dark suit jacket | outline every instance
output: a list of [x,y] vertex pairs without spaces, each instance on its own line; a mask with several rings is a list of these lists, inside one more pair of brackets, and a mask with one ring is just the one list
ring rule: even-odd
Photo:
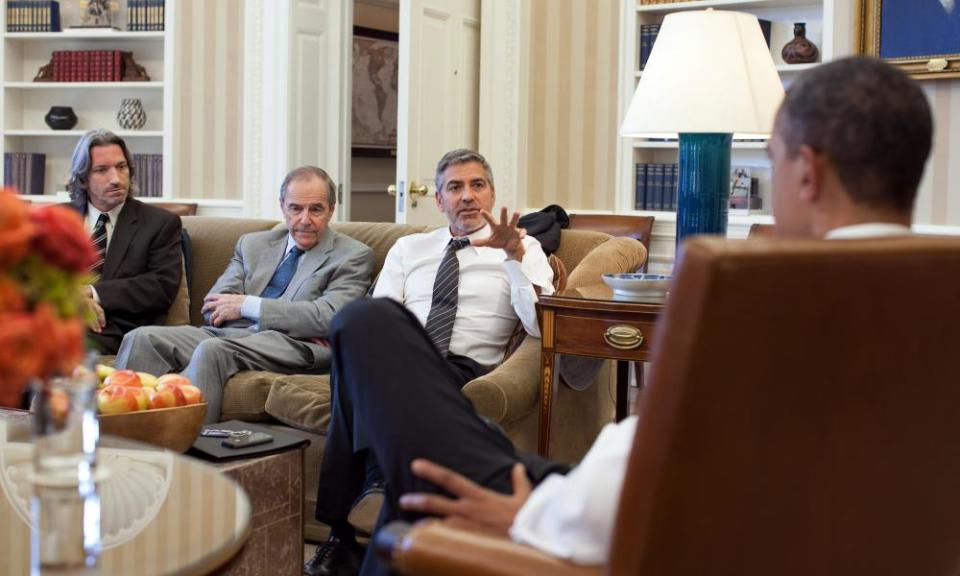
[[[177,294],[181,278],[180,217],[129,197],[119,215],[109,244],[101,279],[94,285],[106,316],[106,325],[100,334],[88,330],[88,336],[104,354],[116,354],[124,334],[138,327],[161,322]],[[86,213],[86,204],[72,206],[82,213]]]

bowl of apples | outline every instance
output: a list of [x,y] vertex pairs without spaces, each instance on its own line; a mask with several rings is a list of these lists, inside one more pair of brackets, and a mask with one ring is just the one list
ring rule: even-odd
[[158,446],[182,453],[189,449],[197,437],[204,420],[207,406],[200,390],[185,377],[178,374],[169,374],[158,377],[147,373],[128,370],[116,370],[106,365],[97,365],[97,373],[101,380],[97,396],[98,417],[101,433],[114,435]]

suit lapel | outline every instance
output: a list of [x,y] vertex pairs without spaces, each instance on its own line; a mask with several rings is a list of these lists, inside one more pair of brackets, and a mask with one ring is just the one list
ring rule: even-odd
[[285,293],[285,299],[292,300],[297,293],[303,283],[312,276],[314,272],[320,268],[328,259],[329,255],[333,248],[336,232],[328,228],[323,238],[318,245],[303,255],[296,273],[291,281],[290,285]]
[[252,247],[256,252],[251,254],[252,259],[251,264],[252,270],[250,295],[260,295],[268,284],[281,261],[285,251],[288,234],[286,230],[280,231],[259,249]]
[[138,220],[139,208],[137,201],[128,198],[119,214],[112,233],[107,251],[102,275],[102,279],[111,279],[115,276],[129,246],[137,232],[136,224]]

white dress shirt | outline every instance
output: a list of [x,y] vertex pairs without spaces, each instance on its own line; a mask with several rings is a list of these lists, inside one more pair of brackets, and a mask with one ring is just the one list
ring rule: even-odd
[[[255,295],[246,295],[242,303],[240,312],[242,316],[255,322],[259,321],[261,313],[261,307],[262,297]],[[285,260],[290,251],[296,244],[292,236],[288,235],[285,250],[280,260],[281,264]],[[258,331],[259,325],[255,324],[248,328],[252,331]],[[298,270],[303,258],[301,257],[297,262],[297,267],[294,272]]]
[[883,237],[894,237],[912,235],[911,228],[899,224],[891,223],[864,223],[836,228],[827,232],[824,238],[832,240],[837,239],[861,239]]
[[[553,273],[538,241],[530,236],[523,239],[525,253],[521,262],[507,259],[504,250],[470,245],[457,252],[460,274],[457,311],[449,349],[450,353],[469,357],[482,365],[493,366],[502,360],[505,346],[519,317],[527,333],[539,338],[535,305],[537,301],[536,286],[546,295],[553,294]],[[390,297],[405,306],[425,325],[431,307],[434,281],[442,258],[451,237],[449,229],[445,227],[431,232],[405,236],[397,240],[387,255],[373,292],[373,297]],[[485,238],[491,234],[488,225],[469,235],[470,240]]]
[[606,425],[581,463],[566,475],[552,474],[537,486],[518,513],[510,530],[513,541],[532,546],[556,557],[581,564],[600,564],[606,561],[611,540],[623,482],[637,424],[637,416],[630,416],[619,423]]
[[[106,249],[104,253],[105,258],[109,247],[113,232],[115,228],[118,217],[124,206],[125,201],[107,212],[109,219],[105,226],[107,238],[106,241]],[[87,207],[87,213],[85,221],[86,228],[91,237],[102,212],[88,202]],[[100,298],[94,286],[90,285],[91,294],[95,302],[100,303]]]

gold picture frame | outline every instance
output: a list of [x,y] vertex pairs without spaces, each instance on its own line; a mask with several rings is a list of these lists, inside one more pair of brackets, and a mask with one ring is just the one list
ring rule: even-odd
[[[914,2],[918,0],[858,0],[857,32],[855,37],[857,53],[882,58],[886,61],[899,67],[915,78],[923,80],[932,79],[960,78],[960,43],[956,46],[950,46],[945,50],[933,50],[940,53],[916,53],[894,57],[882,57],[883,31],[881,27],[884,4],[894,2]],[[919,34],[925,33],[920,25],[910,29],[896,31],[900,35]],[[900,26],[908,26],[913,25],[897,19],[896,24]],[[960,14],[951,14],[951,18],[960,18]],[[954,9],[960,13],[960,2]],[[919,0],[923,2],[929,2],[937,0]],[[917,4],[910,6],[915,9]]]

